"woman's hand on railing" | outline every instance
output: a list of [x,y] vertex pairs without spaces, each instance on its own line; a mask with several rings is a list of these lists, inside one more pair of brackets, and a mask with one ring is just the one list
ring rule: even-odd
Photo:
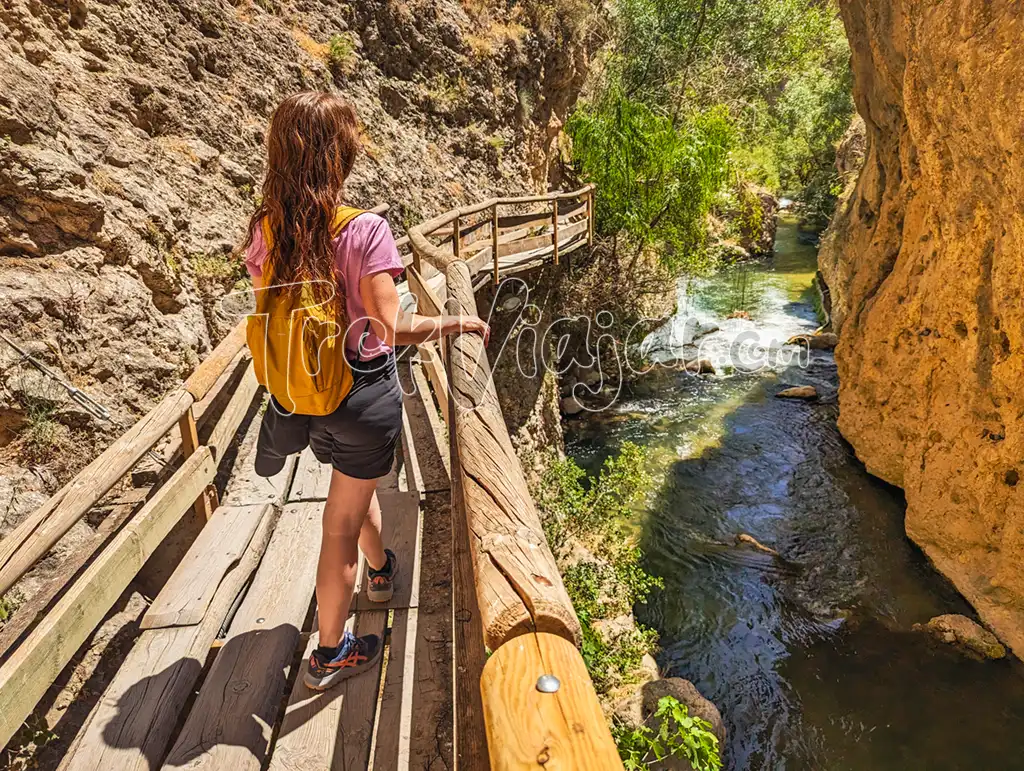
[[462,332],[473,332],[483,335],[485,346],[489,340],[490,328],[486,322],[475,316],[456,316],[452,315],[432,316],[424,316],[401,311],[396,326],[396,341],[398,345],[415,345]]

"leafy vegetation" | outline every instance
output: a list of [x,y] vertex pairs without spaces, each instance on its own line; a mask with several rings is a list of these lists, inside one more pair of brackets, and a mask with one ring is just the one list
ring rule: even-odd
[[326,56],[328,66],[334,76],[339,77],[349,72],[354,64],[356,56],[354,44],[350,35],[344,34],[335,34],[329,38]]
[[657,244],[664,261],[674,272],[706,270],[713,262],[706,249],[707,218],[728,191],[743,190],[748,182],[802,199],[816,225],[830,215],[838,189],[834,168],[835,146],[852,117],[848,44],[833,0],[614,0],[615,40],[606,56],[598,84],[566,125],[573,138],[573,161],[584,177],[598,183],[598,226],[605,234],[623,234],[638,251]]
[[669,695],[659,699],[657,711],[650,718],[660,726],[655,731],[647,724],[634,728],[618,725],[612,729],[625,768],[629,771],[639,771],[670,757],[685,758],[695,771],[717,771],[722,768],[718,740],[708,722],[696,716],[689,716],[688,707]]
[[616,686],[635,680],[643,657],[656,648],[657,634],[637,623],[614,632],[602,631],[600,623],[631,613],[634,605],[645,601],[651,591],[663,585],[661,580],[646,573],[641,565],[643,555],[628,532],[627,525],[635,506],[641,501],[650,483],[643,449],[627,442],[618,455],[607,460],[599,475],[593,479],[571,459],[551,459],[540,482],[537,499],[544,516],[545,533],[558,558],[565,585],[583,629],[583,657],[598,693],[606,693]]

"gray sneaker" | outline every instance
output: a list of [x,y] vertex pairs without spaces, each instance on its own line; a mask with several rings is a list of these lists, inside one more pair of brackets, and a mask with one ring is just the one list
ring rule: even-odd
[[368,569],[367,597],[372,602],[384,603],[390,601],[394,593],[394,581],[398,571],[397,557],[391,549],[384,549],[387,560],[384,567],[380,570]]
[[381,638],[376,635],[366,635],[358,638],[346,631],[341,644],[334,652],[333,656],[329,653],[324,653],[318,648],[312,652],[303,678],[306,685],[311,689],[320,691],[325,690],[340,681],[359,674],[374,665],[382,650],[383,646]]

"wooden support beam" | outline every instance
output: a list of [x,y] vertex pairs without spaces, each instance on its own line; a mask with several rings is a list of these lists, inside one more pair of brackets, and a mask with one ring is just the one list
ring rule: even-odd
[[[453,425],[460,472],[459,484],[465,508],[452,514],[467,518],[474,559],[477,593],[487,646],[493,651],[516,635],[537,631],[551,632],[577,644],[581,639],[580,626],[543,532],[540,519],[512,444],[498,401],[481,335],[465,332],[450,338],[449,372],[452,401],[449,427]],[[468,270],[464,263],[455,263],[447,268],[448,314],[467,315],[475,313],[475,300]]]
[[214,385],[231,362],[246,343],[246,320],[242,319],[232,330],[214,349],[210,354],[185,381],[184,387],[193,397],[196,401],[201,400]]
[[[179,430],[181,434],[182,455],[186,459],[195,453],[199,447],[198,430],[192,408],[190,406],[179,420]],[[193,508],[197,516],[204,522],[209,521],[217,505],[215,488],[211,491],[208,486],[199,496],[194,503]]]
[[461,260],[461,254],[462,238],[460,230],[460,218],[457,214],[454,221],[453,240],[453,255],[455,260]]
[[116,536],[0,668],[0,746],[5,745],[89,635],[100,622],[149,557],[207,484],[212,481],[216,468],[212,455],[207,448],[202,448],[185,461],[183,465]]
[[498,205],[496,202],[492,211],[491,238],[491,247],[493,259],[493,278],[495,287],[499,284],[499,255],[498,250],[499,244]]
[[49,502],[15,528],[0,544],[0,596],[4,593],[48,551],[102,496],[106,494],[163,435],[175,425],[194,400],[193,395],[182,387],[171,392],[149,413],[118,439],[76,476],[67,488],[60,502],[53,507]]
[[556,266],[559,265],[559,202],[557,198],[552,201],[552,239],[553,261]]
[[429,342],[418,345],[417,349],[422,366],[426,372],[444,421],[446,425],[450,426],[449,403],[449,379],[436,344]]
[[[581,655],[571,643],[555,635],[539,633],[519,636],[492,653],[484,668],[480,683],[492,771],[541,771],[554,768],[583,769],[590,771],[622,771],[623,765]],[[555,693],[542,692],[537,686],[539,677],[552,674],[560,682]]]
[[586,196],[587,210],[587,239],[588,247],[593,247],[594,233],[594,221],[595,217],[594,204],[594,189],[592,186]]

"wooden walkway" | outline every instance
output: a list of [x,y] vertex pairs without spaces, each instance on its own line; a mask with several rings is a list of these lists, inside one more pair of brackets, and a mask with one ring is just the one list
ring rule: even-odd
[[[170,428],[180,431],[162,451],[169,465],[80,561],[81,567],[0,644],[0,742],[4,744],[187,511],[205,523],[141,619],[142,631],[83,725],[60,767],[66,771],[189,769],[339,771],[343,769],[622,768],[578,651],[579,629],[503,424],[479,336],[457,336],[448,350],[431,343],[402,353],[398,366],[406,398],[401,451],[391,472],[378,486],[385,542],[397,553],[401,570],[390,603],[372,604],[358,584],[347,626],[356,634],[379,634],[387,645],[375,668],[321,694],[302,684],[301,668],[317,641],[314,593],[322,511],[331,472],[305,451],[269,481],[254,474],[253,462],[262,396],[237,329],[183,385],[0,544],[0,593],[127,473]],[[449,213],[409,232],[407,278],[400,287],[425,313],[474,311],[473,286],[558,259],[591,241],[592,205],[587,188],[574,194],[501,200]],[[498,216],[498,206],[547,200],[554,211]],[[211,485],[224,458],[235,457],[222,501]],[[566,685],[551,695],[534,687],[543,674],[554,674]],[[484,211],[485,226],[471,218]]]

